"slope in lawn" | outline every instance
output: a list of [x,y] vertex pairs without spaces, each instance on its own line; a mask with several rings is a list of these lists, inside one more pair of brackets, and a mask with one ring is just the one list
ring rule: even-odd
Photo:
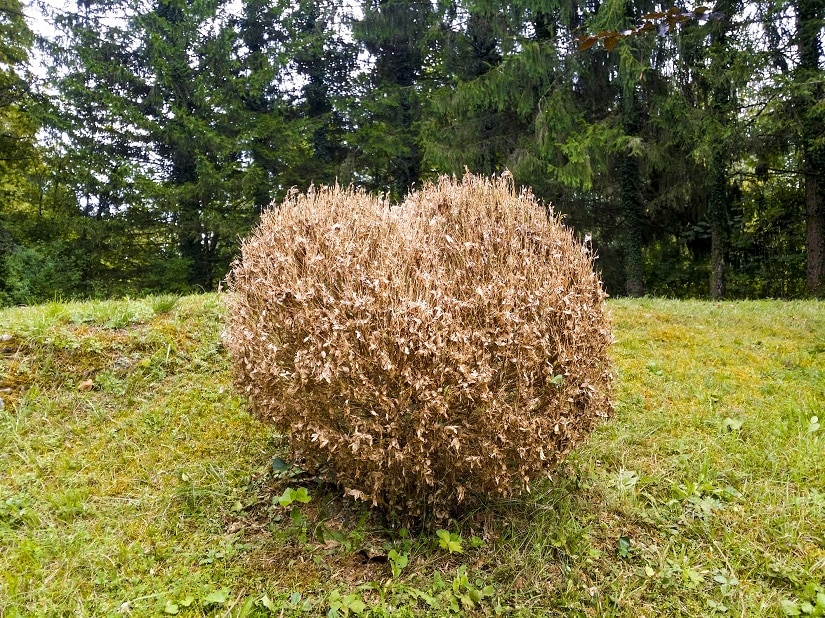
[[494,503],[434,537],[396,530],[289,465],[286,441],[250,418],[230,384],[228,358],[220,342],[222,298],[206,296],[63,304],[0,311],[0,615],[109,614],[249,615],[448,614],[452,612],[600,616],[708,615],[781,616],[825,611],[825,437],[825,311],[819,302],[749,302],[722,304],[654,300],[612,301],[618,379],[616,416],[573,454],[556,478],[521,499]]

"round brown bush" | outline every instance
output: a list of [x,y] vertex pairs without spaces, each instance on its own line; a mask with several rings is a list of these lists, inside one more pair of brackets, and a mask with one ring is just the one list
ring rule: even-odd
[[305,468],[343,486],[345,493],[406,517],[445,516],[483,496],[508,496],[526,489],[532,480],[548,473],[611,411],[608,348],[612,339],[604,303],[605,296],[588,251],[529,191],[515,192],[508,176],[491,180],[467,174],[460,182],[446,178],[422,188],[397,208],[362,191],[332,187],[291,195],[281,206],[266,213],[232,269],[227,342],[235,361],[235,382],[260,418],[272,421],[289,439],[293,454]]

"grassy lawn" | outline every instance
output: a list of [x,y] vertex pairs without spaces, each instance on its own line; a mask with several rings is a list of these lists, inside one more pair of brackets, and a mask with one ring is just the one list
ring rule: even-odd
[[439,534],[398,531],[287,464],[287,442],[251,417],[231,387],[229,360],[220,343],[222,300],[216,295],[64,304],[0,310],[0,616],[105,615],[255,616],[410,615],[703,616],[825,615],[825,305],[815,302],[759,302],[715,303],[656,300],[610,301],[615,333],[616,414],[575,451],[555,477],[519,500],[490,504]]

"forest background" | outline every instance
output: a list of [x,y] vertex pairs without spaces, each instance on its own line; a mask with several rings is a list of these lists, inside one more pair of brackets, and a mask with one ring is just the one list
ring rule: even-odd
[[[353,0],[325,2],[298,0],[80,0],[69,9],[0,0],[0,306],[56,299],[215,290],[261,211],[293,189],[335,182],[360,185],[396,200],[438,174],[511,172],[517,185],[528,185],[593,246],[606,288],[611,295],[731,298],[823,296],[825,289],[825,66],[823,59],[825,0],[720,0],[707,8],[716,19],[688,19],[674,28],[645,28],[628,38],[604,35],[629,29],[670,6],[642,0]],[[597,34],[584,48],[579,36]]]

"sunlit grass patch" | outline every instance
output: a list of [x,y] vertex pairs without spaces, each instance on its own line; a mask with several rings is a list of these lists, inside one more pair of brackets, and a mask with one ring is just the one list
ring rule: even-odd
[[232,391],[228,358],[220,342],[222,301],[217,295],[180,298],[166,311],[155,311],[150,300],[111,301],[108,307],[79,303],[0,311],[0,399],[0,615],[250,615],[421,615],[478,614],[582,616],[816,615],[825,577],[825,410],[825,313],[820,302],[749,302],[720,304],[655,300],[611,301],[616,338],[617,414],[576,450],[552,481],[536,485],[529,496],[489,504],[450,526],[445,537],[401,531],[291,465],[286,440],[249,418],[244,402]]

